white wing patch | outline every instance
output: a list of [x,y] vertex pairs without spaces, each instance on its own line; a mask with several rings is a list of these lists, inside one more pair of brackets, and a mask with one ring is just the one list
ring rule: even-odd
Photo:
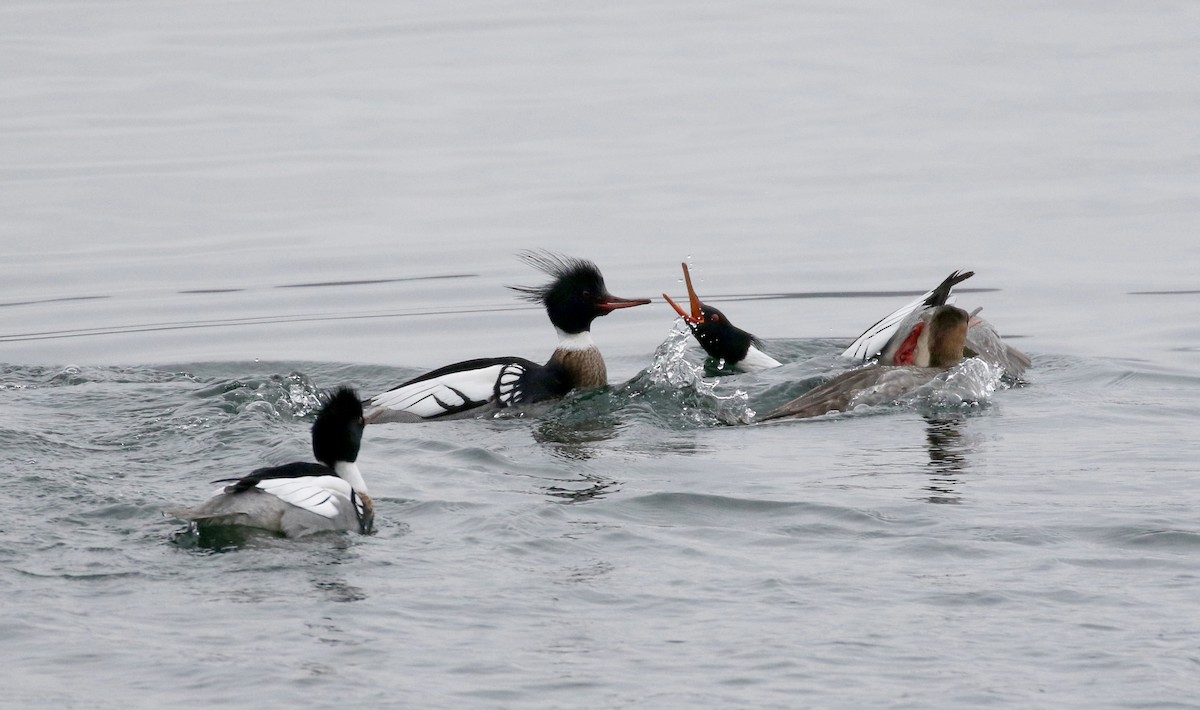
[[512,365],[498,364],[478,369],[454,372],[384,392],[371,399],[371,406],[396,411],[403,411],[425,418],[434,417],[459,408],[468,403],[484,404],[493,398],[497,382]]
[[[842,353],[842,357],[860,361],[866,361],[880,354],[894,336],[902,322],[916,311],[923,308],[926,300],[932,296],[935,291],[931,290],[921,296],[884,317],[866,330]],[[954,303],[955,299],[952,295],[945,303],[950,304]]]
[[348,504],[352,488],[346,481],[335,476],[306,476],[297,478],[264,479],[257,484],[257,488],[278,498],[287,503],[329,519],[335,518],[339,512],[339,508]]

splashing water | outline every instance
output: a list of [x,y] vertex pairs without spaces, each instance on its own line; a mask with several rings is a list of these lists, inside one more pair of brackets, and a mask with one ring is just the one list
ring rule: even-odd
[[677,318],[676,325],[668,334],[665,340],[656,348],[651,365],[644,371],[652,384],[668,386],[675,389],[680,389],[690,386],[694,386],[702,381],[702,369],[688,362],[684,356],[691,340],[690,333],[687,329],[678,327],[683,321]]
[[1005,372],[1004,368],[997,364],[991,364],[980,358],[968,358],[930,382],[915,389],[903,401],[940,408],[955,408],[982,405],[990,401],[992,395],[1000,385]]
[[677,320],[675,325],[655,351],[652,363],[622,388],[619,393],[631,400],[647,397],[653,400],[653,408],[660,416],[669,412],[673,420],[676,413],[689,425],[705,426],[749,423],[756,414],[749,406],[749,394],[741,389],[735,389],[730,393],[721,393],[721,378],[704,379],[704,366],[690,363],[685,356],[693,337],[686,327],[681,328],[682,320]]

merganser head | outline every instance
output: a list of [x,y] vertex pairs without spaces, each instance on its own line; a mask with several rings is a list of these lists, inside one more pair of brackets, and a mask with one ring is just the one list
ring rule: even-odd
[[616,297],[607,291],[603,277],[597,266],[590,261],[563,256],[543,251],[526,251],[519,254],[520,258],[528,264],[554,277],[554,281],[539,287],[515,286],[511,288],[521,294],[524,299],[544,305],[551,322],[565,334],[575,334],[587,332],[595,318],[606,315],[613,310],[648,304],[651,299],[628,299]]
[[929,367],[946,368],[953,366],[963,359],[966,339],[970,317],[965,310],[952,306],[943,305],[936,308],[929,318],[927,330],[928,340]]
[[359,452],[365,424],[361,402],[355,391],[348,387],[342,387],[328,395],[325,403],[320,410],[312,427],[312,443],[314,456],[319,461],[332,469],[338,470],[338,462],[354,463]]
[[694,290],[687,263],[682,263],[683,272],[689,297],[691,312],[686,312],[664,292],[663,297],[683,319],[699,343],[712,358],[723,359],[730,364],[744,359],[751,346],[762,348],[761,342],[753,335],[733,325],[722,312],[701,302]]

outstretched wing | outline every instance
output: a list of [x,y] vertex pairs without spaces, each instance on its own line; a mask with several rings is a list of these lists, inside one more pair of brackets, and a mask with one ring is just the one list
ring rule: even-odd
[[902,323],[915,313],[925,308],[955,303],[951,291],[952,287],[975,274],[969,271],[962,273],[954,271],[937,286],[911,302],[894,311],[878,321],[861,334],[841,355],[844,357],[860,361],[867,361],[879,355],[896,335]]
[[378,395],[369,401],[368,421],[385,421],[407,415],[411,418],[430,419],[466,412],[490,404],[501,407],[513,406],[523,401],[522,383],[526,373],[541,366],[523,358],[507,357],[469,360],[444,367],[416,378]]

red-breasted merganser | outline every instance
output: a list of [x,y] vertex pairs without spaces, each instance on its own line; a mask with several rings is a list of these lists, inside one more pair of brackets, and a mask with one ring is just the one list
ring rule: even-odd
[[685,311],[664,292],[663,297],[683,319],[696,339],[708,355],[716,361],[718,368],[731,369],[738,372],[750,372],[781,366],[779,362],[762,351],[762,343],[756,336],[733,325],[721,311],[701,302],[694,290],[687,263],[681,263],[690,303],[690,313]]
[[912,364],[905,366],[893,366],[877,364],[846,372],[759,418],[759,422],[783,418],[806,418],[849,409],[860,404],[880,404],[891,401],[930,381],[943,371],[959,363],[963,359],[970,315],[955,306],[941,305],[923,310]]
[[374,508],[363,478],[356,465],[365,423],[361,401],[353,389],[342,387],[328,396],[312,427],[312,445],[315,458],[321,463],[297,462],[259,469],[242,478],[219,479],[218,483],[229,483],[196,508],[167,511],[171,515],[194,522],[201,526],[236,526],[256,528],[292,537],[327,531],[355,531],[367,535],[373,528]]
[[543,252],[527,251],[518,256],[528,264],[552,276],[554,281],[539,287],[511,287],[528,300],[544,305],[550,320],[559,333],[559,344],[545,366],[516,356],[475,359],[446,366],[412,379],[370,399],[366,420],[370,423],[397,421],[407,422],[475,416],[497,409],[561,398],[573,389],[602,387],[608,385],[606,365],[590,334],[590,327],[594,319],[616,310],[650,303],[650,299],[626,299],[610,295],[598,267],[589,261]]
[[[940,306],[956,302],[950,289],[975,274],[970,271],[963,273],[954,271],[935,288],[886,316],[866,330],[842,353],[843,357],[865,362],[875,359],[882,365],[906,366],[915,364],[917,357],[916,349],[920,340],[928,312]],[[966,357],[979,357],[990,364],[1001,367],[1010,378],[1019,378],[1031,364],[1031,360],[1022,352],[1004,343],[994,326],[977,315],[981,309],[976,309],[971,315],[965,343]]]

